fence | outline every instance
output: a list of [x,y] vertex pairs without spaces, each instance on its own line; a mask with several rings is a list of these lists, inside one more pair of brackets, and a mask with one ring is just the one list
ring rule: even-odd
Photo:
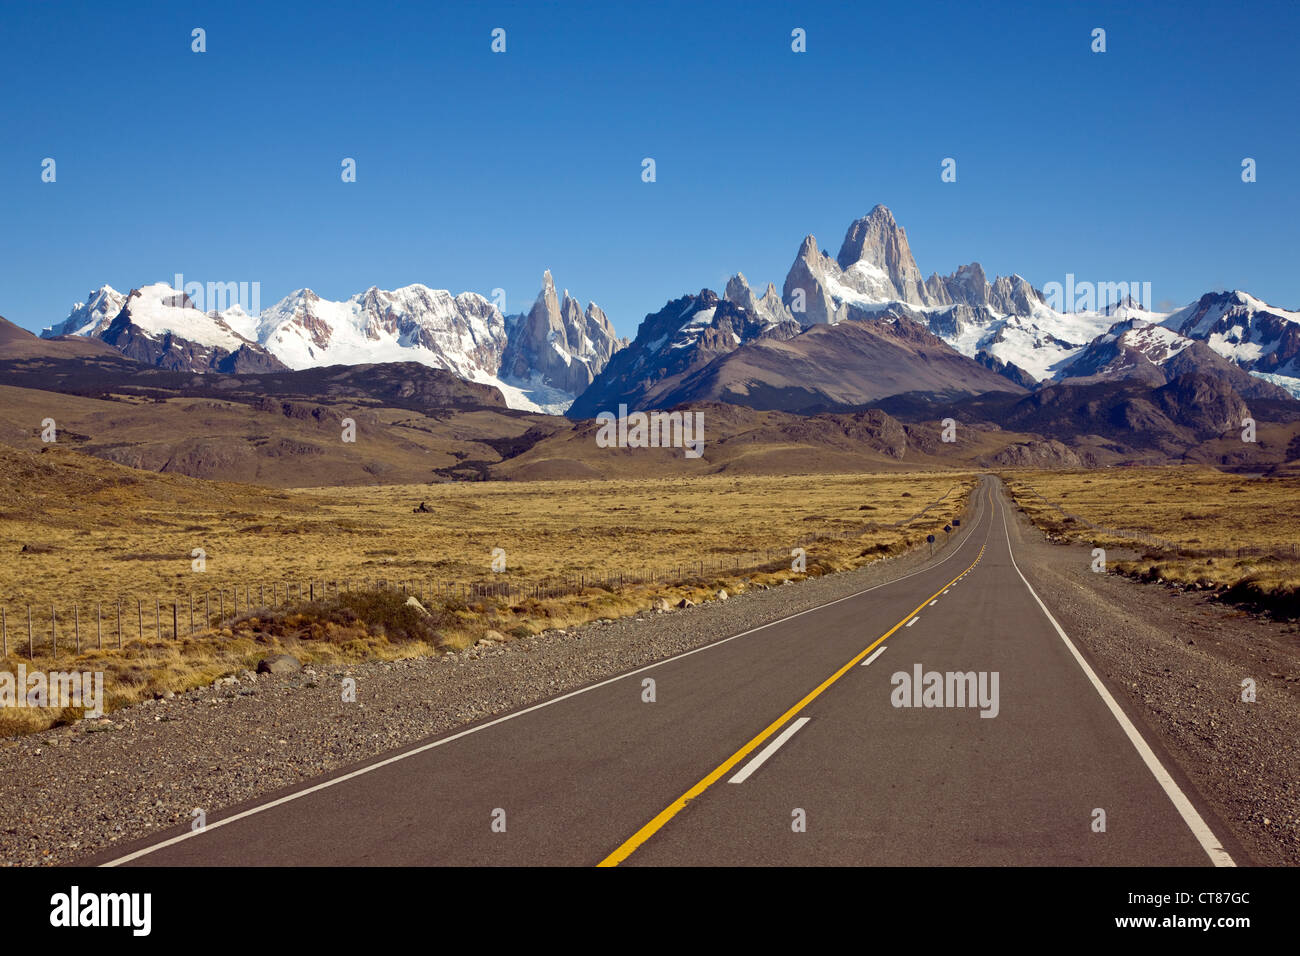
[[[7,606],[0,606],[0,656],[9,657],[11,641],[20,654],[24,643],[29,658],[34,659],[37,647],[47,648],[56,659],[61,647],[78,654],[86,648],[122,647],[130,639],[180,639],[258,612],[296,607],[319,601],[338,601],[343,594],[359,591],[399,591],[420,601],[543,600],[580,595],[592,589],[613,590],[642,585],[672,586],[698,583],[711,576],[729,573],[772,571],[789,567],[790,548],[805,547],[819,541],[852,539],[875,530],[899,528],[918,520],[947,500],[960,485],[954,485],[940,497],[909,517],[890,523],[871,522],[849,529],[808,533],[786,547],[725,556],[707,557],[666,565],[644,565],[633,569],[571,574],[558,579],[532,584],[503,581],[448,581],[428,577],[399,579],[377,577],[282,580],[221,587],[190,593],[183,599],[118,595],[110,601],[72,602],[71,617],[60,618],[56,603],[25,604],[25,629],[21,619],[13,629]],[[93,633],[90,614],[93,607]]]

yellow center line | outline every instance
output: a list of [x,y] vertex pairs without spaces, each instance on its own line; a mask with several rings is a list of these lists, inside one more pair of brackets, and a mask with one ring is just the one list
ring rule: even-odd
[[905,616],[888,631],[869,645],[695,785],[656,816],[598,864],[599,867],[613,867],[622,862],[659,830],[691,801],[700,795],[827,689],[852,669],[867,655],[906,624],[917,613],[965,574],[972,570],[982,557],[984,550],[983,545],[971,566],[955,577]]

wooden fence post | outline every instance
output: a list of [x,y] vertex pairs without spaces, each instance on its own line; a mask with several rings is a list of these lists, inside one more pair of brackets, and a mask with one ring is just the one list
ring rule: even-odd
[[142,598],[137,598],[138,630],[138,636],[140,640],[144,640],[143,623]]
[[0,633],[3,639],[3,655],[6,659],[8,655],[7,648],[7,622],[6,609],[0,606]]
[[116,616],[117,646],[120,651],[122,647],[122,634],[121,611],[121,598],[119,594],[116,606]]
[[177,617],[177,604],[174,600],[173,605],[173,640],[178,640]]
[[52,644],[53,657],[57,660],[57,626],[56,611],[55,607],[51,605]]
[[27,605],[28,632],[29,642],[29,659],[34,659],[34,651],[31,604]]
[[76,653],[80,654],[79,623],[79,611],[78,604],[74,601],[74,631],[75,649]]
[[102,602],[97,602],[97,626],[96,630],[97,636],[97,648],[102,650]]

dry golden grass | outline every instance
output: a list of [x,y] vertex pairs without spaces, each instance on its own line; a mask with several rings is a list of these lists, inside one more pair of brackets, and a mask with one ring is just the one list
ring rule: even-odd
[[[202,685],[282,650],[319,663],[416,656],[466,647],[491,629],[510,637],[637,613],[660,597],[674,603],[805,576],[790,570],[790,548],[819,535],[840,535],[806,543],[808,575],[847,569],[916,546],[963,510],[976,476],[947,473],[523,482],[271,490],[137,472],[63,450],[44,455],[8,454],[0,459],[0,491],[9,506],[0,519],[0,604],[7,612],[9,671],[27,657],[26,608],[34,605],[36,658],[28,667],[105,671],[110,707],[165,691]],[[341,582],[356,592],[377,579],[411,587],[438,617],[428,639],[396,638],[381,620],[329,621],[330,600],[305,608],[294,598],[287,609],[267,610],[273,585],[282,604],[285,583],[302,584],[305,600],[312,582],[328,582],[331,602]],[[493,581],[519,587],[564,585],[585,574],[588,587],[560,595],[461,599],[438,585]],[[228,619],[204,628],[204,591],[215,613],[222,590]],[[60,657],[51,659],[49,605],[57,608]],[[616,587],[606,579],[617,570],[651,579]],[[34,712],[16,712],[0,733],[20,731]],[[117,650],[116,601],[124,596],[123,649]],[[74,603],[80,617],[82,654],[72,655]],[[492,549],[505,549],[507,571],[491,572]],[[192,571],[191,552],[206,551],[206,573]],[[181,637],[173,640],[170,603],[177,602]],[[189,635],[190,597],[197,599],[196,634]],[[102,610],[104,651],[96,647],[97,616]],[[155,628],[155,600],[163,605],[161,639]],[[241,588],[239,616],[231,614],[233,587]],[[914,519],[926,506],[941,498],[942,505]],[[142,634],[135,600],[145,608]],[[430,513],[412,513],[424,501]]]
[[[1300,586],[1300,477],[1250,477],[1227,474],[1205,467],[1163,467],[1064,472],[1021,472],[1004,476],[1014,497],[1037,525],[1051,534],[1104,547],[1128,547],[1143,553],[1139,560],[1110,562],[1112,569],[1141,578],[1224,592],[1225,598],[1294,617]],[[1031,488],[1063,510],[1110,532],[1087,527],[1043,501]],[[1167,546],[1143,538],[1145,534],[1163,540]]]

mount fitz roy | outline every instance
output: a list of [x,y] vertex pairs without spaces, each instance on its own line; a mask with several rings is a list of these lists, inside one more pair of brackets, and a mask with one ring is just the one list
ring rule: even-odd
[[478,293],[454,294],[418,284],[387,291],[373,287],[340,303],[323,299],[309,289],[299,289],[268,308],[251,315],[239,304],[204,312],[186,293],[162,282],[122,293],[105,285],[73,308],[67,319],[42,333],[45,338],[72,335],[101,339],[130,358],[160,368],[201,372],[268,372],[345,365],[411,361],[448,371],[463,379],[497,387],[510,407],[561,414],[626,341],[618,339],[605,313],[592,302],[584,309],[566,291],[559,297],[549,270],[536,303],[527,314],[504,316],[493,302]]
[[[683,402],[716,400],[765,409],[806,412],[862,407],[888,397],[913,393],[950,401],[992,392],[1024,393],[1053,383],[1134,382],[1156,388],[1189,373],[1213,378],[1244,397],[1282,400],[1300,394],[1300,313],[1278,309],[1242,292],[1215,292],[1176,312],[1156,312],[1133,299],[1138,283],[1105,283],[1099,288],[1122,292],[1116,301],[1097,301],[1092,283],[1078,283],[1089,295],[1056,305],[1061,289],[1048,296],[1018,275],[989,279],[977,261],[948,275],[923,278],[901,228],[888,208],[880,205],[850,225],[836,257],[822,252],[812,234],[803,239],[778,297],[772,284],[759,298],[739,272],[728,282],[723,296],[709,289],[674,300],[644,320],[630,346],[618,353],[569,409],[569,417],[585,418],[623,402],[632,408],[667,408]],[[1073,299],[1074,276],[1067,276],[1064,287]]]

